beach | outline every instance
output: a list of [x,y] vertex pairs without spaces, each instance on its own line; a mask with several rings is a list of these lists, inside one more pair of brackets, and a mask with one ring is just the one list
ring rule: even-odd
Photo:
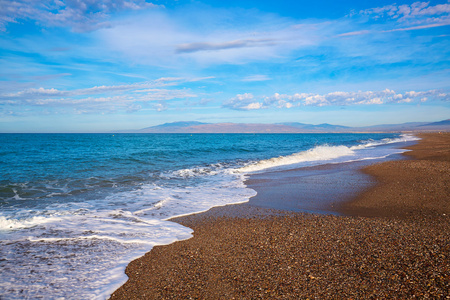
[[[401,299],[448,298],[450,287],[450,241],[448,236],[450,207],[450,133],[419,134],[422,139],[419,143],[408,148],[413,151],[405,153],[404,158],[364,166],[363,171],[341,169],[332,174],[346,174],[347,178],[337,175],[327,177],[331,187],[333,178],[355,182],[355,187],[346,184],[346,189],[330,188],[321,196],[333,195],[335,190],[340,196],[317,207],[311,206],[308,210],[319,214],[283,210],[283,205],[258,205],[252,199],[247,203],[213,208],[206,212],[177,218],[172,221],[193,229],[193,238],[154,248],[144,256],[131,262],[125,270],[129,280],[111,295],[111,299],[309,299],[352,298]],[[273,182],[275,178],[249,178],[248,185],[259,193],[258,184],[267,188],[263,193],[269,197],[278,194],[267,187],[278,188]],[[307,182],[310,186],[312,178],[322,179],[319,169],[311,169],[312,174]],[[288,198],[289,192],[283,191],[282,201],[291,203],[302,195]],[[296,181],[289,181],[290,191],[295,194]],[[357,194],[345,195],[356,188]]]

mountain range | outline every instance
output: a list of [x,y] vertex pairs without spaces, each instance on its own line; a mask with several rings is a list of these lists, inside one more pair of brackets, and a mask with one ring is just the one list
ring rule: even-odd
[[205,123],[192,121],[172,122],[136,130],[122,130],[114,132],[129,133],[341,133],[364,132],[416,132],[439,131],[450,131],[450,119],[437,122],[417,122],[398,124],[389,124],[361,127],[350,127],[338,125],[334,125],[325,123],[316,125],[293,122],[270,124],[248,123]]

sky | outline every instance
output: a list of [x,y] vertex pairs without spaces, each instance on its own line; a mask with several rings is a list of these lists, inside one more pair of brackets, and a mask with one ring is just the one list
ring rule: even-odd
[[418,1],[358,0],[277,1],[153,0],[0,0],[0,132],[105,132],[143,128],[169,122],[182,121],[252,123],[296,122],[314,124],[327,123],[350,126],[438,121],[450,118],[450,0],[422,2]]

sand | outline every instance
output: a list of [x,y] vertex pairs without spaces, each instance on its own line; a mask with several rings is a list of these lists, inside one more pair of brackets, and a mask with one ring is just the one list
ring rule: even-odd
[[372,186],[355,199],[339,205],[333,209],[348,216],[299,213],[289,212],[260,207],[251,204],[235,205],[212,209],[205,213],[178,218],[173,220],[194,229],[194,238],[169,245],[155,247],[143,257],[130,263],[126,270],[129,280],[112,295],[111,299],[330,299],[448,299],[450,287],[450,240],[449,236],[450,168],[450,134],[423,134],[421,142],[411,148],[407,155],[408,159],[386,162],[366,167],[363,171],[376,179],[378,184]]
[[363,171],[377,179],[378,183],[375,187],[366,191],[354,200],[344,204],[340,208],[346,215],[389,216],[399,216],[419,213],[443,213],[450,214],[450,132],[440,134],[421,134],[422,140],[416,145],[406,148],[413,151],[404,153],[410,160],[390,161],[366,167]]

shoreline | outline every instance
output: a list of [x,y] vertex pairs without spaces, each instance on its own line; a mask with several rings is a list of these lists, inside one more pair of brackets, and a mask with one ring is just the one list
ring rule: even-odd
[[376,180],[371,176],[362,172],[362,168],[378,163],[391,160],[401,160],[406,158],[400,154],[394,154],[386,158],[346,162],[334,164],[329,164],[278,171],[272,171],[254,174],[253,173],[245,183],[248,187],[257,191],[257,195],[249,199],[248,203],[253,206],[259,207],[293,212],[326,214],[345,215],[341,210],[341,203],[345,203],[350,201],[357,197],[366,190],[370,189],[376,185]]
[[[130,263],[126,270],[129,280],[111,295],[111,299],[173,299],[182,298],[215,299],[247,299],[262,298],[291,299],[311,297],[401,298],[446,297],[450,288],[450,248],[447,235],[450,223],[448,218],[450,154],[450,134],[436,134],[419,134],[424,138],[407,153],[412,159],[385,162],[367,167],[363,171],[376,178],[377,184],[368,188],[356,199],[337,207],[338,211],[351,216],[321,215],[283,211],[268,207],[258,207],[249,203],[213,208],[203,213],[171,219],[194,230],[194,238],[163,246],[156,246],[144,256]],[[420,186],[420,178],[429,178],[424,184],[434,184],[429,188],[413,188],[427,197],[431,195],[433,205],[426,205],[419,201],[405,201],[412,195],[405,192],[408,184],[391,186],[384,181],[382,177],[411,179],[412,170],[418,170],[419,176],[413,184]],[[408,174],[398,174],[399,169]],[[384,194],[378,189],[385,189]]]
[[373,216],[402,217],[417,213],[433,214],[438,213],[450,214],[450,133],[418,134],[422,139],[417,144],[404,148],[411,151],[403,153],[407,160],[396,160],[368,166],[362,169],[363,173],[367,174],[376,180],[377,185],[365,191],[351,201],[342,204],[338,209],[346,215],[355,216]]

